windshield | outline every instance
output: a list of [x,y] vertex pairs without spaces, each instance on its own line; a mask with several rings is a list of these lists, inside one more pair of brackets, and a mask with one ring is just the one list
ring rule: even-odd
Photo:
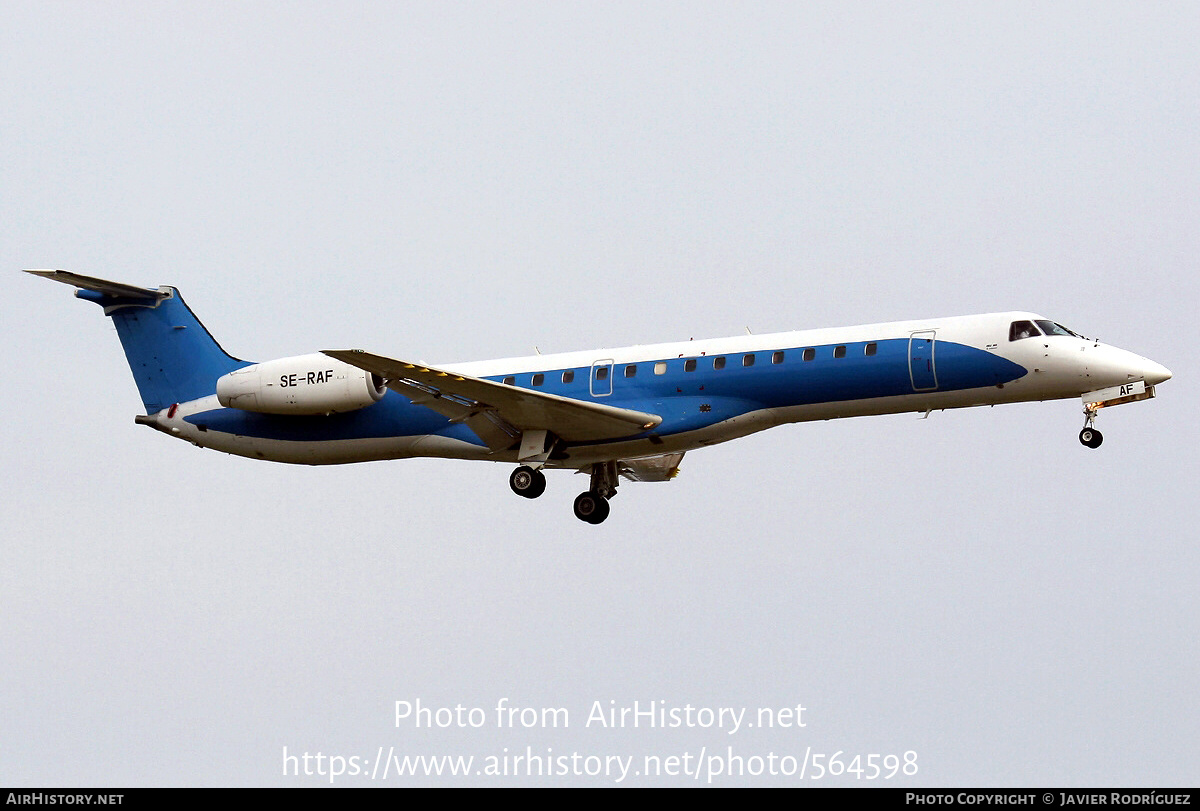
[[1036,320],[1037,324],[1047,336],[1065,336],[1081,338],[1084,337],[1077,333],[1055,322],[1047,320]]
[[1046,335],[1062,335],[1078,337],[1071,331],[1061,324],[1056,324],[1043,319],[1038,319],[1038,325]]

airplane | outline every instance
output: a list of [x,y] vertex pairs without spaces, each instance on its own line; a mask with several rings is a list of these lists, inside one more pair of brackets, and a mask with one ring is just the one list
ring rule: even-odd
[[436,457],[516,463],[508,481],[515,494],[533,499],[545,492],[547,468],[590,473],[590,486],[574,500],[574,515],[592,525],[605,521],[620,478],[655,483],[675,478],[685,453],[787,423],[933,410],[1081,397],[1085,421],[1078,440],[1093,449],[1104,439],[1094,425],[1099,409],[1154,398],[1156,386],[1173,376],[1164,366],[1128,351],[1090,339],[1032,312],[1011,312],[646,345],[434,366],[356,350],[332,350],[256,363],[233,358],[222,349],[173,287],[144,288],[57,270],[27,270],[32,274],[75,286],[77,297],[99,305],[114,322],[146,410],[134,421],[199,446],[246,457],[287,463],[319,465],[415,457]]

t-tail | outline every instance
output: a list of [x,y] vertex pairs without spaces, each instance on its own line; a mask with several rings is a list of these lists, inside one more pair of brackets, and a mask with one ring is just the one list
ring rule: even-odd
[[227,354],[192,312],[175,288],[165,286],[152,289],[112,282],[60,270],[30,270],[26,272],[75,286],[77,297],[100,305],[115,325],[147,414],[154,414],[176,403],[186,402],[215,394],[216,380],[223,375],[250,364]]

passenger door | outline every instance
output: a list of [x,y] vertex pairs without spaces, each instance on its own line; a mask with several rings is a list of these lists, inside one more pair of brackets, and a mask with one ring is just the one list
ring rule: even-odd
[[935,364],[936,330],[923,330],[910,333],[909,350],[909,362],[911,383],[914,391],[929,391],[934,390],[938,387]]

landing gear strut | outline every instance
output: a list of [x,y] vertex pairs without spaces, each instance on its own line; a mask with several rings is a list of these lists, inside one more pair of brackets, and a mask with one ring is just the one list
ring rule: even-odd
[[600,524],[609,516],[609,501],[616,493],[618,478],[616,462],[604,462],[591,465],[591,480],[589,490],[579,495],[574,501],[574,511],[577,518],[591,524]]
[[539,497],[546,490],[546,479],[541,470],[523,465],[514,470],[510,477],[510,486],[514,493],[523,497],[531,499]]
[[1099,447],[1103,440],[1103,436],[1100,431],[1093,427],[1097,413],[1097,409],[1089,407],[1085,407],[1084,411],[1085,415],[1085,425],[1079,435],[1080,442],[1087,447],[1094,449]]

